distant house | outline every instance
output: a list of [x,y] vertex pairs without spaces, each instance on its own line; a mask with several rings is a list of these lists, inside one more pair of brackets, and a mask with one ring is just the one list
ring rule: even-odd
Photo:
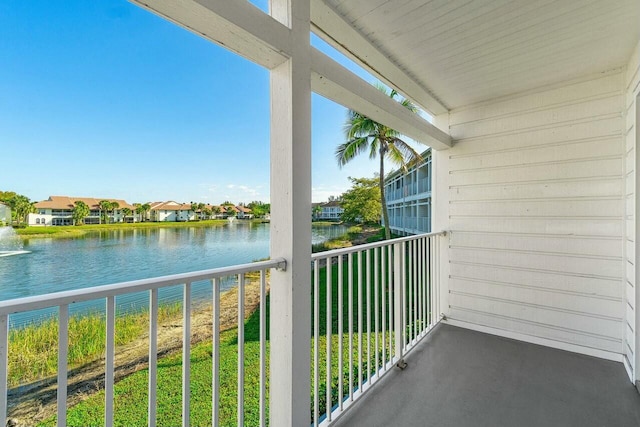
[[[76,201],[82,201],[89,207],[90,211],[89,215],[84,219],[84,224],[99,224],[101,214],[105,214],[101,209],[99,205],[100,201],[105,200],[118,203],[119,207],[111,212],[107,214],[110,222],[137,222],[139,219],[134,211],[135,207],[123,200],[119,199],[91,198],[87,197],[51,196],[46,200],[34,204],[36,212],[28,214],[27,221],[29,226],[48,226],[73,225],[73,210]],[[131,215],[125,216],[123,212],[124,207],[132,211]]]
[[246,207],[242,206],[236,206],[237,214],[237,218],[240,219],[250,219],[254,217],[252,210]]
[[3,225],[11,223],[11,210],[9,206],[5,204],[0,202],[0,225]]
[[220,207],[222,218],[227,218],[231,216],[233,216],[237,217],[239,213],[239,211],[237,207],[232,205],[221,205]]
[[156,222],[182,222],[194,220],[196,219],[196,213],[191,210],[191,203],[180,203],[173,201],[168,201],[166,202],[155,202],[150,204],[149,219]]
[[315,219],[322,220],[333,220],[335,221],[340,220],[341,216],[344,211],[339,201],[334,200],[326,203],[320,204],[320,210]]

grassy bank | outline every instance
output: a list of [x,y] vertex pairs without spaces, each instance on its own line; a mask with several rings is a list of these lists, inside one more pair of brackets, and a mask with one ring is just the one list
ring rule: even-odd
[[[192,346],[191,361],[191,425],[211,425],[211,406],[212,350],[210,340]],[[126,377],[115,385],[115,426],[141,426],[147,424],[148,372],[145,368]],[[160,359],[158,363],[158,426],[180,425],[182,362],[181,354],[175,354]],[[237,395],[237,328],[221,333],[220,356],[220,425],[236,425]],[[245,323],[245,385],[244,389],[245,397],[244,413],[246,425],[258,425],[259,411],[259,311],[255,310]],[[321,380],[319,384],[321,408],[320,413],[324,411],[325,404],[326,376],[326,339],[330,337],[334,351],[331,361],[333,375],[331,382],[335,388],[339,377],[343,377],[344,391],[348,395],[349,368],[346,362],[341,373],[338,369],[338,337],[337,319],[334,315],[332,330],[327,335],[326,316],[326,268],[319,271],[320,280],[319,299],[320,303],[319,338]],[[104,418],[104,391],[100,390],[68,410],[68,426],[102,425]],[[333,311],[337,313],[337,268],[332,269],[333,284],[331,304]],[[349,353],[348,336],[343,338],[343,358],[348,361]],[[358,382],[357,362],[359,357],[354,353],[354,384]],[[56,420],[54,415],[39,425],[55,425]],[[344,314],[348,313],[348,299],[343,297]],[[366,371],[366,355],[359,355]],[[345,284],[349,273],[345,267],[343,272]],[[345,333],[349,322],[344,321]],[[269,300],[267,300],[267,320],[269,308]],[[353,344],[357,348],[356,333]],[[371,370],[376,368],[371,360]],[[363,341],[368,335],[363,332]],[[267,354],[269,354],[269,345],[267,341]],[[313,340],[310,344],[313,353]],[[337,395],[332,403],[336,403]]]
[[341,236],[312,246],[312,251],[313,253],[348,247],[354,246],[354,245],[374,242],[379,241],[384,239],[384,228],[379,226],[370,226],[354,225],[349,227],[346,233]]
[[[34,381],[51,376],[57,372],[57,366],[58,324],[57,319],[53,318],[44,322],[19,329],[12,329],[9,334],[8,381],[10,387]],[[104,315],[71,316],[69,322],[69,342],[73,344],[69,348],[68,364],[70,369],[89,363],[103,356],[106,342],[106,324]],[[138,312],[116,317],[115,342],[117,346],[125,345],[139,338],[148,329],[148,312]],[[178,303],[160,306],[158,314],[159,324],[174,319],[181,315],[181,307]]]
[[[15,228],[16,234],[28,238],[48,237],[49,238],[59,238],[78,237],[91,232],[143,229],[162,228],[206,227],[213,226],[218,226],[228,224],[227,220],[216,219],[218,220],[209,220],[185,222],[150,222],[128,223],[100,224],[73,226],[51,226],[43,227],[31,226],[23,228]],[[261,220],[248,220],[248,222],[254,221],[261,222]]]

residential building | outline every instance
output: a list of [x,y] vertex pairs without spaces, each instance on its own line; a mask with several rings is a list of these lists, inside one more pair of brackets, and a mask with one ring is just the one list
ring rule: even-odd
[[320,209],[317,214],[315,218],[318,220],[339,221],[341,217],[344,210],[341,205],[341,202],[337,200],[333,200],[328,202],[319,204]]
[[[114,341],[115,296],[127,292],[149,291],[151,333],[157,330],[158,287],[183,285],[185,313],[182,402],[174,407],[185,425],[190,424],[190,282],[212,279],[214,308],[219,302],[220,278],[236,274],[242,284],[247,271],[270,272],[269,323],[260,315],[260,378],[256,380],[260,424],[281,427],[306,426],[434,425],[477,426],[615,425],[636,427],[640,419],[640,280],[640,146],[640,2],[633,0],[531,2],[522,0],[415,2],[395,0],[272,0],[269,15],[247,1],[133,0],[139,5],[266,68],[271,76],[271,260],[260,263],[152,279],[126,285],[0,302],[0,355],[8,351],[9,314],[49,306],[62,313],[56,320],[66,327],[69,305],[83,299],[104,298],[107,309],[107,344]],[[311,255],[311,91],[357,111],[432,148],[432,233]],[[309,44],[311,31],[429,112],[433,120],[414,115]],[[359,277],[327,274],[326,306],[347,296],[348,310],[319,312],[319,274],[311,275],[312,265],[338,270],[363,260],[376,268],[358,269]],[[149,426],[157,422],[157,341],[149,338],[149,391],[146,404]],[[212,345],[212,424],[220,425],[220,360],[219,339]],[[113,425],[113,343],[105,353],[105,425]],[[58,424],[66,425],[67,365],[64,357],[59,364]],[[0,374],[0,425],[6,425],[7,364],[5,356]],[[244,334],[238,332],[238,390],[244,390]],[[244,391],[237,393],[238,410],[230,424],[244,424]],[[67,328],[60,327],[60,354],[67,354]],[[265,358],[269,328],[269,360]],[[326,334],[318,327],[326,319]]]
[[240,219],[252,219],[254,215],[253,216],[252,210],[244,206],[236,206],[237,212],[237,218]]
[[1,202],[0,203],[0,225],[9,224],[11,223],[11,210],[9,206]]
[[[139,219],[134,206],[121,199],[104,199],[85,197],[51,196],[46,200],[38,202],[34,204],[36,212],[28,214],[27,219],[28,225],[33,226],[50,226],[73,225],[73,210],[76,201],[82,201],[89,207],[90,213],[84,220],[84,224],[99,224],[105,215],[109,222],[137,222]],[[119,207],[112,211],[104,212],[101,208],[99,203],[104,200],[117,203]],[[127,216],[123,213],[123,208],[128,208],[133,212]]]
[[431,150],[429,149],[421,153],[422,160],[409,165],[406,171],[400,169],[389,174],[385,179],[385,194],[389,217],[390,228],[392,233],[403,236],[431,232],[431,207],[432,203],[431,190]]
[[190,203],[180,203],[173,201],[169,201],[165,202],[155,202],[150,204],[149,217],[150,221],[159,222],[181,222],[196,220],[196,212],[192,211]]

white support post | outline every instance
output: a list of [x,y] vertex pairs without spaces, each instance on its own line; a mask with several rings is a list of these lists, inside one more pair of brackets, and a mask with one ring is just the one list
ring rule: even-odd
[[399,368],[403,366],[404,342],[404,309],[403,305],[404,283],[404,243],[396,243],[393,248],[394,270],[394,313],[393,311],[394,322],[395,354]]
[[291,58],[271,70],[271,244],[271,258],[283,258],[287,260],[287,271],[272,271],[271,291],[270,426],[299,426],[310,425],[310,339],[311,321],[310,314],[311,300],[310,275],[311,237],[311,126],[310,9],[309,0],[271,0],[271,16],[291,29]]
[[[635,223],[634,226],[635,234],[634,238],[635,268],[635,284],[634,288],[635,298],[634,306],[635,318],[634,356],[633,377],[636,388],[640,394],[640,313],[640,293],[637,288],[640,284],[640,264],[638,264],[640,257],[640,196],[639,192],[640,188],[640,155],[639,151],[640,145],[640,92],[636,95],[635,104],[635,121],[634,125],[635,131],[635,142],[634,146],[635,156],[634,172],[635,178],[634,192],[635,198],[633,211]],[[637,45],[640,49],[640,44]]]
[[[432,155],[431,171],[432,185],[432,208],[431,213],[432,231],[451,231],[449,205],[449,188],[451,176],[449,173],[450,169],[450,157],[451,153],[447,150],[437,151],[433,150]],[[449,258],[449,246],[450,234],[435,238],[434,247],[436,255],[432,271],[436,278],[433,283],[435,294],[438,298],[436,306],[440,310],[434,316],[434,321],[439,320],[441,313],[449,317],[449,277],[450,273]],[[434,123],[438,128],[448,131],[449,127],[449,119],[448,114],[444,114],[434,117]]]

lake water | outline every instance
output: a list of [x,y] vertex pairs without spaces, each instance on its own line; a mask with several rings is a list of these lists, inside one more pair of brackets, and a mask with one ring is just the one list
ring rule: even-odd
[[[31,239],[20,242],[6,236],[2,237],[4,249],[30,251],[20,255],[0,257],[0,300],[4,300],[160,276],[246,263],[269,257],[269,225],[237,221],[230,225],[208,227],[162,228],[124,230],[90,233],[80,238],[66,239]],[[118,297],[116,302],[119,312],[147,306],[147,292]],[[342,235],[347,231],[345,226],[313,227],[312,241],[316,243]],[[17,326],[49,316],[58,310],[45,310],[11,316],[11,324]],[[77,304],[70,308],[71,312],[103,311],[105,302],[101,301]],[[204,299],[211,295],[210,283],[193,283],[193,300]],[[159,297],[162,302],[180,300],[181,287],[161,290]],[[226,287],[233,286],[234,280],[225,282]]]

